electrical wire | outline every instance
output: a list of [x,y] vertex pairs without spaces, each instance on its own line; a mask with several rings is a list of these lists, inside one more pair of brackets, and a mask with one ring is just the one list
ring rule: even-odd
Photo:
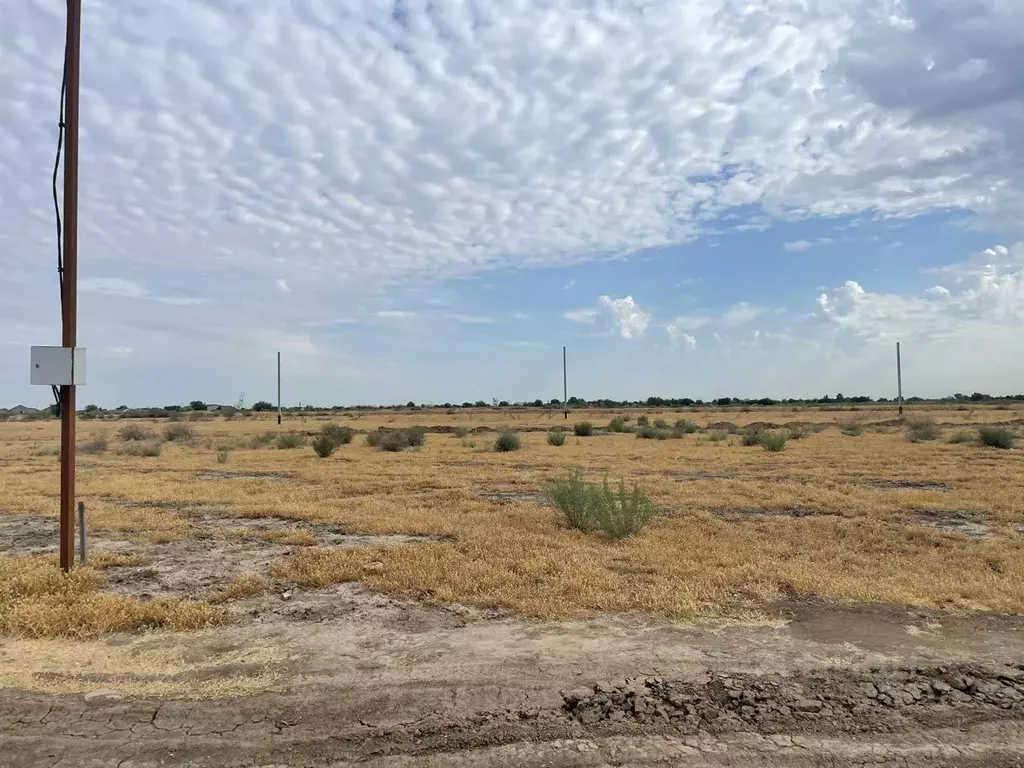
[[[60,168],[65,127],[65,108],[67,84],[67,62],[68,56],[67,39],[65,44],[60,95],[57,148],[52,177],[52,191],[56,222],[57,248],[57,267],[62,323],[64,316],[64,286],[63,243],[61,212],[58,193],[58,177]],[[53,395],[59,412],[61,404],[60,389],[56,386],[52,386]]]

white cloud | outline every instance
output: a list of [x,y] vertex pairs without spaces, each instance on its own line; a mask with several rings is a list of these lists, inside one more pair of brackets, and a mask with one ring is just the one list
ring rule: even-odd
[[610,317],[613,326],[617,333],[624,339],[632,340],[642,337],[651,321],[651,315],[640,309],[631,295],[620,298],[612,298],[603,294],[598,301],[600,309]]
[[184,295],[175,296],[171,295],[159,295],[155,294],[137,281],[119,278],[88,278],[80,281],[79,290],[85,293],[92,293],[130,299],[141,299],[153,301],[173,306],[192,306],[206,303],[205,299],[197,297]]
[[671,342],[674,347],[682,347],[691,351],[696,349],[697,345],[697,340],[695,336],[686,332],[685,327],[676,323],[671,323],[666,326],[666,330]]
[[376,316],[380,319],[388,320],[393,319],[409,319],[416,316],[416,312],[405,310],[381,310],[376,313]]
[[765,312],[764,308],[751,305],[745,302],[741,302],[733,305],[724,312],[720,320],[722,324],[727,327],[732,327],[745,324],[751,322],[759,317]]
[[579,323],[592,324],[597,321],[598,312],[596,308],[585,309],[566,311],[563,316],[568,320]]
[[836,241],[831,238],[819,238],[814,240],[800,240],[784,243],[784,250],[788,252],[803,252],[817,247],[821,247],[832,244]]
[[275,281],[278,288],[283,292],[287,293],[291,290],[287,283],[285,279],[280,278]]
[[489,324],[494,322],[493,318],[482,316],[477,316],[461,314],[448,314],[446,317],[459,323],[464,324]]

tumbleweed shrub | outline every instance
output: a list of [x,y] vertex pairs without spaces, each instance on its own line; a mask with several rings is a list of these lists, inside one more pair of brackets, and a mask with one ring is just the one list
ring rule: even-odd
[[913,443],[937,440],[941,435],[941,431],[937,424],[932,419],[925,417],[915,417],[908,420],[905,430],[905,439],[909,442]]
[[626,423],[625,416],[616,416],[611,419],[607,427],[607,431],[611,433],[623,433],[631,431],[631,429]]
[[609,539],[617,540],[639,533],[654,515],[654,506],[645,490],[636,483],[628,490],[624,481],[620,481],[618,489],[612,489],[607,478],[600,484],[585,481],[581,472],[577,471],[564,478],[551,481],[546,489],[546,497],[563,515],[568,526],[586,532],[601,529]]
[[588,437],[593,435],[594,429],[592,422],[580,422],[573,425],[574,436],[581,437]]
[[302,447],[305,443],[305,439],[302,435],[294,433],[285,433],[277,436],[274,442],[275,448],[284,450],[296,449]]
[[161,455],[162,451],[162,441],[158,439],[152,439],[143,441],[131,441],[122,443],[115,448],[115,453],[120,456],[139,457],[157,457]]
[[351,428],[330,423],[323,426],[321,430],[321,437],[325,438],[333,443],[335,447],[350,444],[354,437],[355,431]]
[[369,446],[388,452],[398,452],[410,447],[418,447],[424,445],[426,438],[426,428],[421,426],[414,426],[409,428],[397,429],[380,428],[368,434],[366,441]]
[[976,442],[981,438],[979,436],[967,431],[958,431],[951,436],[948,441],[951,444],[970,444]]
[[1001,449],[1008,449],[1013,448],[1015,441],[1015,435],[1011,430],[1005,427],[997,426],[983,426],[978,428],[978,436],[982,445]]
[[163,434],[165,440],[171,442],[178,442],[186,444],[191,444],[195,442],[197,435],[195,428],[189,424],[184,422],[169,423],[165,428]]
[[761,430],[755,427],[750,427],[745,430],[741,439],[741,444],[746,447],[751,447],[761,445],[764,434]]
[[100,592],[106,578],[92,568],[75,568],[65,574],[53,558],[0,556],[0,635],[40,638],[86,638],[110,633],[158,628],[185,631],[208,628],[224,622],[227,614],[207,603],[175,599],[144,601],[127,596]]
[[648,426],[650,422],[649,417],[643,413],[642,415],[638,416],[636,421],[638,426],[641,427]]
[[146,441],[154,439],[156,437],[155,433],[141,425],[135,424],[130,424],[121,428],[118,434],[119,438],[122,442],[141,441]]
[[684,434],[692,434],[699,431],[699,426],[695,423],[689,420],[683,419],[679,419],[675,424],[675,429]]
[[639,439],[666,440],[674,436],[671,430],[650,425],[639,427],[636,431],[636,437]]
[[335,452],[339,444],[326,435],[322,434],[312,441],[312,447],[316,455],[321,458],[328,458]]
[[782,432],[766,432],[760,435],[760,443],[765,450],[771,452],[780,452],[786,449],[787,435]]
[[519,435],[514,431],[503,429],[498,435],[494,445],[494,450],[498,452],[510,452],[520,450],[521,446],[521,440]]
[[79,444],[76,449],[80,453],[90,455],[100,455],[106,452],[108,448],[108,440],[106,435],[101,435]]
[[548,444],[557,447],[564,446],[566,439],[566,433],[561,430],[556,430],[548,433],[547,440]]

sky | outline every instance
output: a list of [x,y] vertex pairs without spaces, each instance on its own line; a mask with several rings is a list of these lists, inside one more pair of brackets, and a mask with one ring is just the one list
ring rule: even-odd
[[[91,0],[84,4],[81,106],[79,343],[88,349],[88,379],[79,401],[103,406],[274,400],[276,353],[282,352],[284,404],[369,404],[561,397],[561,346],[568,347],[569,394],[587,398],[819,396],[833,393],[895,395],[895,341],[902,341],[905,394],[929,397],[962,392],[1024,392],[1024,3],[1013,0],[303,0],[255,3],[244,0]],[[60,344],[56,233],[51,191],[66,6],[59,0],[6,0],[0,32],[0,404],[46,405],[50,391],[29,385],[29,347]]]

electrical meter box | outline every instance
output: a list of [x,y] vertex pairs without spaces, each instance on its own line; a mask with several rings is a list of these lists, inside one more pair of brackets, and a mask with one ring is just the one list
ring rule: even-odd
[[47,346],[32,346],[30,359],[32,385],[63,386],[71,385],[80,386],[85,384],[86,364],[86,348],[74,348]]

